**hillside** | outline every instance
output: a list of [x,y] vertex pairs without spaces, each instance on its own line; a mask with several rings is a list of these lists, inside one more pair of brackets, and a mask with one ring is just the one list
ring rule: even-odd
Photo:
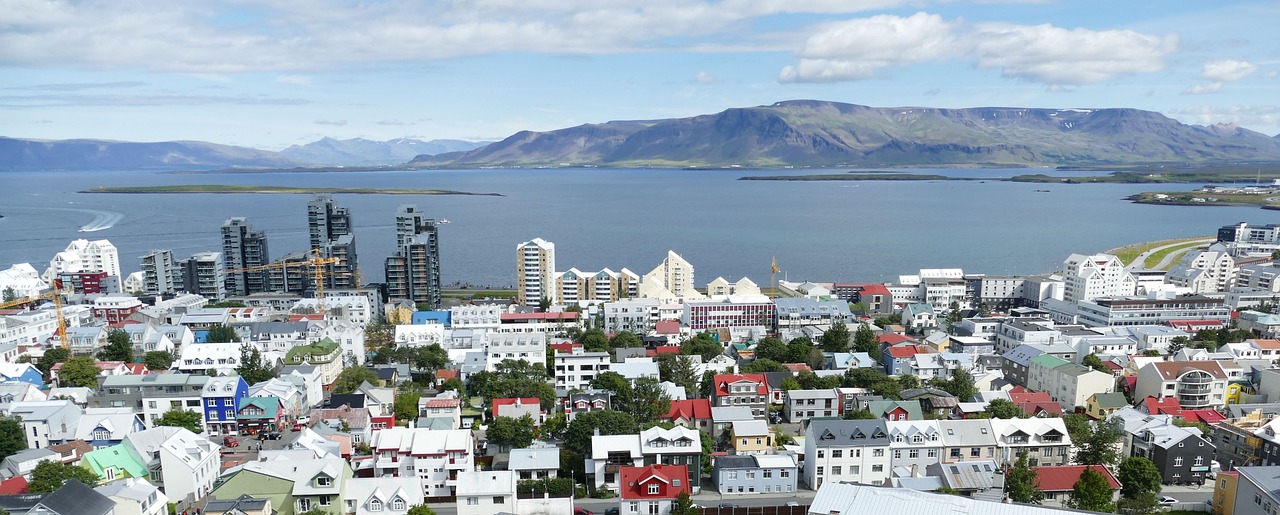
[[433,167],[606,165],[610,166],[795,166],[1074,165],[1165,162],[1247,161],[1280,160],[1280,139],[1230,125],[1209,126],[1187,125],[1155,112],[1132,109],[1071,109],[989,108],[947,109],[913,107],[879,108],[824,101],[796,100],[680,119],[606,122],[544,132],[524,131],[474,151],[415,157],[410,165]]
[[0,137],[0,170],[49,170],[188,169],[242,167],[273,167],[294,166],[298,164],[274,152],[241,147],[193,141],[180,141],[145,143],[98,140],[29,140]]
[[420,155],[434,155],[451,152],[471,151],[488,143],[457,140],[437,140],[425,141],[414,139],[402,138],[385,141],[377,141],[360,138],[341,140],[330,138],[324,138],[308,144],[291,146],[279,152],[282,157],[301,163],[319,165],[351,166],[400,164],[413,159]]

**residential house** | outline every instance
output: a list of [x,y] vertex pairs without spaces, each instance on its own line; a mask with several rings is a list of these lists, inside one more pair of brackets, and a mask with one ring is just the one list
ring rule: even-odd
[[1228,383],[1243,379],[1243,369],[1233,361],[1170,361],[1150,363],[1143,367],[1139,371],[1134,394],[1135,398],[1155,397],[1159,398],[1176,397],[1183,408],[1204,408],[1221,406],[1225,404]]
[[85,410],[77,423],[75,430],[75,439],[87,442],[95,449],[102,449],[120,444],[128,434],[142,431],[146,428],[139,415],[126,408],[90,408]]
[[249,387],[242,377],[235,375],[228,376],[212,377],[207,381],[202,390],[204,422],[210,436],[238,434],[238,427],[236,415],[240,400],[249,396]]
[[[644,465],[678,465],[687,466],[689,470],[694,472],[689,479],[689,486],[696,495],[701,489],[702,454],[701,435],[700,430],[677,426],[671,429],[665,429],[656,426],[642,431],[639,436]],[[750,421],[743,424],[757,423],[764,425],[763,421]]]
[[73,478],[67,480],[62,487],[40,499],[27,513],[34,515],[115,515],[117,507],[116,503],[104,495],[97,492],[78,480]]
[[1211,466],[1215,453],[1214,445],[1195,428],[1182,428],[1170,423],[1165,425],[1144,427],[1134,438],[1132,452],[1133,456],[1141,456],[1151,460],[1161,472],[1163,482],[1167,484],[1194,483],[1203,483],[1205,479],[1212,477]]
[[724,456],[717,458],[712,475],[720,495],[741,494],[769,494],[792,493],[796,491],[799,472],[795,457],[791,454],[784,453],[773,455]]
[[485,515],[497,513],[524,513],[517,508],[521,502],[517,494],[516,474],[511,471],[467,471],[459,474],[456,506],[458,515]]
[[509,454],[508,469],[517,474],[520,480],[552,478],[558,477],[560,465],[560,449],[556,447],[536,447],[532,448],[513,449]]
[[239,498],[223,500],[208,500],[204,507],[202,515],[273,515],[277,513],[272,507],[270,499],[253,497],[247,494],[243,494]]
[[1095,420],[1102,420],[1107,418],[1118,410],[1128,406],[1128,402],[1123,393],[1115,392],[1109,393],[1095,393],[1086,400],[1086,414]]
[[353,445],[359,445],[364,443],[371,442],[371,435],[376,434],[372,430],[372,418],[367,408],[354,408],[347,405],[342,405],[335,408],[314,409],[311,413],[311,420],[323,423],[331,428],[338,429],[342,432],[350,435]]
[[758,419],[763,420],[767,414],[767,407],[769,395],[768,381],[764,374],[752,373],[744,374],[718,374],[714,376],[714,406],[719,407],[745,407],[751,409],[753,416]]
[[43,449],[52,444],[64,443],[74,438],[82,413],[81,409],[71,401],[62,400],[52,401],[16,402],[10,404],[5,411],[6,415],[19,418],[28,449]]
[[268,499],[271,505],[282,515],[305,512],[311,510],[338,510],[344,507],[344,493],[347,482],[352,478],[352,470],[345,460],[338,458],[319,458],[315,459],[283,459],[248,462],[226,476],[211,495],[214,500],[233,500],[247,494],[255,498]]
[[530,397],[526,398],[496,398],[491,401],[491,413],[493,418],[502,417],[507,417],[515,419],[519,419],[527,415],[532,419],[535,426],[545,421],[546,417],[545,413],[541,408],[540,399],[536,397]]
[[304,364],[315,366],[319,369],[319,379],[325,390],[329,390],[343,368],[342,349],[338,344],[329,338],[325,338],[315,343],[293,347],[288,350],[284,361],[285,365],[300,365]]
[[[1224,503],[1223,513],[1238,515],[1264,515],[1274,513],[1280,504],[1280,475],[1275,467],[1254,466],[1256,467],[1241,467],[1236,470],[1235,493],[1233,502],[1229,504]],[[1215,504],[1215,514],[1220,509]],[[1230,511],[1224,510],[1227,506],[1232,507]],[[1230,487],[1230,479],[1224,489]]]
[[670,513],[676,499],[682,494],[690,494],[689,469],[686,465],[649,465],[641,467],[622,467],[619,472],[621,477],[620,506],[621,513],[637,513],[660,514]]
[[418,401],[418,415],[419,419],[447,419],[449,422],[449,429],[459,429],[462,427],[461,422],[461,401],[456,398],[444,398],[438,397],[434,398],[420,397]]
[[867,402],[865,409],[878,418],[891,421],[924,420],[924,412],[921,408],[921,403],[917,401],[881,400]]
[[670,411],[661,417],[661,420],[669,421],[677,426],[697,429],[712,434],[712,409],[710,399],[689,399],[691,400],[672,401]]
[[1019,455],[1026,453],[1031,463],[1035,465],[1051,466],[1068,464],[1072,442],[1062,418],[1044,417],[1046,418],[990,419],[991,431],[995,434],[998,451],[997,461],[1006,464],[1011,464],[1017,461]]
[[391,477],[369,478],[352,477],[347,479],[342,492],[343,503],[346,514],[365,515],[405,515],[410,508],[424,503],[423,490],[413,477]]
[[220,447],[206,438],[197,435],[184,428],[172,427],[158,427],[127,435],[123,444],[134,459],[146,466],[149,481],[162,489],[173,502],[193,501],[209,494],[221,470]]
[[84,454],[80,466],[86,466],[99,477],[101,481],[108,482],[133,478],[149,478],[151,473],[141,457],[131,452],[128,446],[123,444],[117,445],[94,450]]
[[163,374],[133,375],[114,375],[99,378],[99,387],[89,403],[91,407],[128,407],[142,412],[144,423],[150,428],[154,425],[154,420],[175,409],[198,412],[202,411],[203,400],[202,393],[210,377],[203,375],[194,375],[178,373],[167,373]]
[[941,463],[943,450],[942,435],[938,420],[890,420],[885,423],[890,439],[890,448],[892,452],[892,463],[894,467],[923,472],[930,465]]
[[555,352],[554,365],[555,389],[560,390],[585,390],[589,388],[591,380],[601,372],[609,371],[611,366],[609,352],[587,352],[575,349],[572,353]]
[[1079,480],[1085,469],[1089,469],[1103,476],[1106,480],[1111,493],[1111,502],[1116,502],[1119,498],[1120,483],[1107,467],[1099,465],[1060,465],[1056,466],[1036,466],[1031,468],[1036,477],[1038,489],[1045,494],[1045,506],[1065,506],[1065,501],[1070,498],[1074,490],[1074,486]]
[[789,390],[784,393],[785,405],[784,413],[788,422],[793,423],[799,423],[814,417],[832,417],[840,415],[840,405],[838,393],[833,389],[826,389],[822,390]]
[[[567,421],[571,422],[577,414],[611,409],[612,392],[594,389],[569,392],[563,399],[562,406]],[[709,404],[709,400],[703,400]]]
[[0,363],[0,381],[14,381],[26,383],[34,386],[42,389],[45,385],[43,375],[40,370],[30,363]]
[[878,485],[886,483],[890,476],[890,441],[885,420],[874,420],[812,419],[805,432],[804,477],[808,487],[817,489],[827,482],[853,482]]
[[591,456],[584,459],[588,482],[596,489],[608,488],[616,491],[619,487],[619,472],[626,467],[638,467],[644,465],[644,456],[640,448],[641,442],[635,435],[594,435],[592,439],[592,449]]
[[1113,392],[1115,379],[1111,374],[1105,373],[1046,354],[1032,358],[1026,386],[1033,391],[1044,392],[1060,404],[1063,410],[1073,410],[1078,406],[1085,406],[1089,397],[1099,393]]
[[132,478],[110,483],[94,488],[97,493],[105,496],[115,503],[114,515],[162,515],[168,513],[169,498],[158,488],[142,478]]
[[242,397],[237,400],[235,411],[235,419],[240,434],[254,435],[261,432],[282,430],[285,426],[286,420],[280,399],[273,397]]
[[775,452],[775,434],[765,421],[759,420],[736,421],[731,424],[730,433],[730,442],[736,454],[770,454]]
[[971,419],[969,420],[942,420],[938,421],[944,445],[943,463],[948,464],[960,461],[985,459],[996,460],[997,436],[992,430],[990,420],[986,419]]
[[46,448],[41,449],[29,449],[20,451],[5,458],[0,463],[0,476],[7,477],[28,477],[38,464],[44,461],[58,461],[58,454]]
[[307,386],[298,384],[289,378],[273,378],[250,386],[248,392],[250,397],[275,397],[281,400],[285,414],[294,419],[311,414],[311,406],[319,404],[311,404],[307,396]]
[[1217,474],[1213,496],[1211,500],[1213,515],[1230,515],[1235,513],[1235,501],[1237,493],[1239,481],[1239,473],[1232,471],[1222,471]]
[[370,444],[373,454],[373,477],[418,477],[424,497],[453,497],[458,483],[459,472],[475,470],[475,438],[470,430],[439,431],[420,428],[393,427],[374,432]]

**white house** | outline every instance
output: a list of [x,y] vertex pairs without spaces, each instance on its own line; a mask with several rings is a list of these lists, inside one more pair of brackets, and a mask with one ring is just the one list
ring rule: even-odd
[[205,496],[212,492],[214,483],[221,470],[220,447],[206,438],[197,435],[184,428],[163,426],[125,435],[124,444],[135,460],[146,465],[152,482],[164,490],[165,494],[173,501],[194,500]]
[[810,488],[816,489],[828,482],[851,482],[880,485],[889,481],[891,465],[890,440],[885,420],[862,420],[814,419],[806,430],[805,441],[804,478]]
[[379,430],[372,433],[370,444],[373,454],[373,474],[375,478],[389,476],[417,478],[425,497],[445,497],[454,495],[459,481],[451,478],[462,472],[475,470],[475,438],[470,430],[453,430],[445,431],[420,428],[416,429],[396,427]]
[[347,479],[342,492],[342,497],[347,514],[364,515],[404,515],[411,507],[424,503],[423,492],[418,481],[412,477],[388,477],[366,478],[351,477]]

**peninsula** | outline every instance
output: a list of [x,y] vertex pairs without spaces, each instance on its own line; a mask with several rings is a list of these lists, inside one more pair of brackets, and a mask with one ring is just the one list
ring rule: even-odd
[[102,187],[79,191],[82,193],[152,194],[373,194],[396,195],[468,195],[503,196],[498,193],[479,193],[449,190],[427,189],[406,189],[396,188],[392,189],[374,188],[318,188],[274,186],[228,185],[170,185],[168,186],[136,186]]

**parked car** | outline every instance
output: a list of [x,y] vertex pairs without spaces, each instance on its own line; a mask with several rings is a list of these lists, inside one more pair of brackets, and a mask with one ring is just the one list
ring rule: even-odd
[[1163,505],[1170,505],[1175,504],[1181,502],[1176,499],[1172,497],[1168,496],[1160,496],[1159,503]]
[[593,515],[593,511],[583,508],[577,508],[573,511],[574,515]]
[[620,508],[618,507],[611,507],[607,509],[606,509],[604,513],[604,515],[620,515]]
[[223,438],[223,445],[230,447],[238,447],[239,443],[237,439],[234,436],[228,435]]
[[734,509],[739,507],[738,505],[730,503],[720,503],[717,508],[724,509]]
[[295,423],[292,428],[292,431],[300,431],[303,429],[304,425],[301,423]]
[[259,440],[277,440],[281,439],[282,435],[278,432],[273,431],[271,432],[264,432],[259,434]]

